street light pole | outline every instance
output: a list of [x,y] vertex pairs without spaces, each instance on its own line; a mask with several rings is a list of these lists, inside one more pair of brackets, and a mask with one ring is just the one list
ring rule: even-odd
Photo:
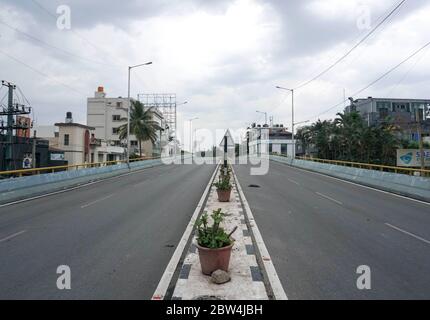
[[146,63],[128,67],[128,97],[127,101],[128,106],[127,111],[128,116],[127,117],[127,165],[129,165],[130,161],[130,150],[131,146],[130,135],[130,119],[131,111],[130,113],[131,107],[131,96],[130,98],[131,92],[131,70],[142,66],[151,65],[152,63],[153,62],[148,62]]
[[174,155],[175,153],[175,159],[177,155],[177,140],[178,142],[177,135],[177,129],[178,131],[177,124],[177,107],[183,105],[188,104],[188,101],[186,101],[184,102],[179,104],[175,104],[175,140],[174,142],[175,146],[175,150]]
[[295,128],[294,115],[295,117],[294,110],[294,89],[290,89],[278,86],[276,88],[281,90],[285,90],[291,92],[292,96],[292,143],[293,147],[292,158],[295,159],[296,150],[295,149],[296,145],[295,140]]
[[193,160],[193,155],[194,157],[193,153],[192,138],[193,134],[192,127],[192,123],[195,119],[196,120],[200,118],[197,117],[193,118],[189,120],[190,124],[190,150],[192,157],[192,162]]
[[255,111],[258,113],[264,114],[265,116],[265,125],[267,125],[267,112]]

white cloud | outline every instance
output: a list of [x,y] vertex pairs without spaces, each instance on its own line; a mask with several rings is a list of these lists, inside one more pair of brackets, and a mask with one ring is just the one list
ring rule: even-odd
[[[131,1],[124,6],[106,4],[97,8],[103,1],[76,1],[72,6],[72,18],[75,24],[71,31],[59,31],[55,26],[55,19],[34,5],[6,1],[0,5],[1,19],[12,26],[74,55],[56,50],[0,24],[0,50],[47,75],[46,77],[0,53],[1,78],[17,83],[35,107],[38,124],[50,124],[63,119],[66,111],[73,111],[76,121],[86,122],[86,98],[92,95],[98,85],[103,85],[110,96],[125,96],[127,87],[127,65],[153,61],[153,65],[133,71],[133,93],[176,92],[180,101],[188,100],[190,104],[180,107],[180,130],[183,120],[196,116],[201,119],[194,125],[211,129],[244,127],[248,123],[263,119],[255,110],[266,111],[273,115],[276,123],[290,124],[290,99],[285,93],[275,90],[276,85],[295,86],[310,78],[334,61],[351,47],[365,31],[356,28],[357,7],[368,5],[374,20],[387,12],[399,1],[343,1],[337,0],[288,2],[276,0],[254,0],[218,1],[210,6],[207,1],[193,0],[183,1],[181,7],[175,2],[145,1],[145,8]],[[345,61],[323,77],[298,92],[296,98],[296,121],[303,121],[342,100],[344,87],[348,95],[361,88],[425,43],[430,24],[428,18],[430,6],[422,0],[405,5],[391,20]],[[428,97],[429,52],[420,56],[362,94],[377,96],[392,94],[399,97]],[[51,3],[39,1],[54,13],[56,7]],[[323,117],[331,117],[343,107],[339,107]]]

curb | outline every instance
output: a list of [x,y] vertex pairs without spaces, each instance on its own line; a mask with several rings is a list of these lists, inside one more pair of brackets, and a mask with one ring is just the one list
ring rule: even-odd
[[248,202],[244,194],[238,179],[235,172],[233,168],[232,168],[236,184],[242,203],[245,212],[252,232],[253,238],[257,251],[259,259],[259,264],[261,264],[263,271],[267,277],[269,287],[268,294],[272,295],[271,299],[278,300],[289,300],[284,290],[273,263],[267,248],[265,244],[262,236],[256,223]]

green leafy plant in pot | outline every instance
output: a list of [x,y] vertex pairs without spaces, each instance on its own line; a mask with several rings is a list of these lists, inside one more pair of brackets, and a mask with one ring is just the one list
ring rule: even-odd
[[222,270],[228,273],[229,264],[234,241],[230,236],[236,231],[237,227],[228,235],[220,225],[225,216],[221,209],[214,210],[211,216],[213,223],[210,227],[208,223],[209,218],[206,212],[196,223],[197,237],[197,245],[202,271],[204,275],[210,275],[217,270]]
[[230,165],[224,166],[223,164],[220,169],[220,177],[223,178],[227,177],[230,178],[231,176],[232,170]]
[[232,186],[230,182],[230,177],[228,176],[223,176],[225,177],[220,177],[219,181],[215,183],[214,184],[214,185],[217,189],[218,198],[219,202],[228,202],[230,201]]

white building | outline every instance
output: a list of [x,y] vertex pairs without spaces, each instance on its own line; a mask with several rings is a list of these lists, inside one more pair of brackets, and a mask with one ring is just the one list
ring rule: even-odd
[[292,133],[287,131],[282,125],[276,125],[272,127],[266,126],[257,125],[253,125],[248,132],[248,137],[249,155],[259,155],[262,153],[271,153],[280,154],[288,156],[292,156],[293,152],[293,146]]
[[91,138],[91,135],[95,128],[81,124],[73,122],[72,113],[68,111],[65,123],[56,123],[55,126],[59,128],[57,144],[58,148],[64,151],[65,160],[68,161],[68,165],[75,165],[93,162],[91,158],[93,153],[90,142]]
[[[103,152],[107,161],[116,160],[125,156],[127,142],[119,139],[118,128],[126,122],[127,115],[128,99],[120,97],[116,98],[108,98],[103,87],[99,87],[93,98],[88,98],[87,105],[87,124],[95,129],[94,137],[100,145],[98,150]],[[159,133],[156,143],[153,144],[149,141],[142,142],[142,156],[148,156],[159,155],[165,143],[159,141],[167,141],[168,137],[168,130],[165,130],[165,126],[163,116],[158,110],[154,110],[154,118],[164,130]],[[131,147],[130,154],[139,154],[139,143],[135,136],[131,135],[130,139]]]

